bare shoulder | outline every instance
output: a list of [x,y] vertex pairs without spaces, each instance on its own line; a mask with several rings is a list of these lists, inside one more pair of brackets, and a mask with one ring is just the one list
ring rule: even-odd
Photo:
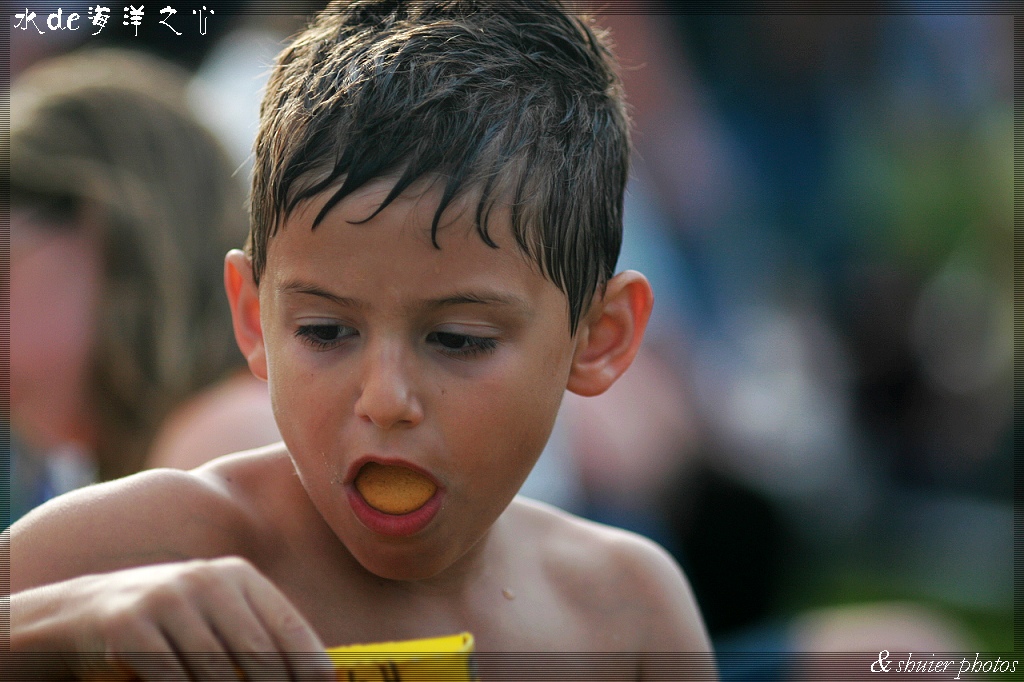
[[162,562],[250,553],[252,544],[260,542],[262,523],[248,479],[256,479],[269,468],[281,468],[281,455],[270,448],[223,457],[193,471],[156,469],[74,491],[53,500],[30,512],[10,528],[11,591],[85,575]]
[[639,652],[710,651],[710,646],[704,625],[688,582],[677,562],[660,545],[638,534],[589,521],[542,503],[520,497],[513,504],[520,528],[538,540],[536,545],[546,576],[572,608],[603,627],[621,629],[627,649]]

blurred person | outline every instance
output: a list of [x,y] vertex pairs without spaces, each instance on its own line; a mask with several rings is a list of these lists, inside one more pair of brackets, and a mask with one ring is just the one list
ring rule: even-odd
[[968,652],[977,651],[977,643],[960,623],[934,607],[915,601],[883,601],[841,605],[808,611],[795,618],[789,629],[792,652],[801,652],[788,662],[786,679],[796,682],[839,679],[870,679],[882,674],[887,679],[920,679],[929,677],[943,679],[976,680],[979,676],[960,666],[972,658],[961,658]]
[[[661,450],[653,461],[681,465],[675,477],[651,476],[668,498],[664,518],[640,501],[616,511],[619,519],[664,533],[691,580],[716,647],[767,650],[806,646],[787,635],[796,610],[835,599],[842,586],[863,574],[881,594],[992,609],[1008,596],[1010,519],[995,499],[1009,500],[1009,298],[1008,103],[1010,24],[1005,18],[676,17],[672,20],[609,13],[637,126],[637,195],[665,216],[686,296],[680,332],[688,347],[665,356],[693,385],[680,420],[697,420],[699,433],[674,454]],[[650,460],[645,449],[660,432],[656,417],[621,439],[598,417],[595,440],[620,461]],[[588,506],[594,509],[594,472],[586,462]],[[661,284],[652,325],[670,300]],[[634,486],[634,477],[602,476],[613,485]],[[951,553],[944,548],[969,539],[972,552]],[[879,610],[876,635],[895,622]],[[666,379],[660,374],[649,390],[657,392]],[[621,493],[618,487],[600,494],[605,500]],[[723,679],[735,672],[723,661]]]
[[[11,91],[11,422],[15,437],[13,474],[23,508],[12,510],[14,518],[49,497],[93,479],[110,480],[150,466],[192,467],[221,454],[278,440],[265,385],[250,376],[234,344],[227,305],[222,288],[224,251],[243,242],[246,229],[243,196],[224,152],[186,107],[184,75],[156,58],[119,50],[94,50],[46,60],[22,74]],[[55,478],[53,462],[74,473]]]

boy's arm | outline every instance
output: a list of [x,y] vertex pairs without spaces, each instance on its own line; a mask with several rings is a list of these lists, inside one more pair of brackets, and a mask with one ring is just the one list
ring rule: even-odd
[[679,680],[681,674],[687,679],[711,682],[718,679],[711,644],[690,586],[678,564],[662,547],[645,538],[633,537],[623,549],[629,557],[631,582],[630,594],[644,607],[642,648],[643,652],[639,679],[645,682],[656,680]]
[[300,652],[322,652],[323,646],[304,619],[273,585],[248,563],[234,557],[156,565],[80,577],[11,594],[11,655],[0,667],[3,679],[124,679],[135,675],[142,679],[231,680],[237,668],[250,679],[332,680],[330,662]]
[[[203,543],[216,533],[203,522],[224,523],[224,516],[204,498],[203,487],[188,474],[154,472],[124,481],[95,487],[58,499],[27,516],[0,539],[0,551],[11,552],[10,650],[0,654],[0,679],[129,679],[131,672],[144,679],[233,679],[235,670],[276,679],[333,680],[330,663],[315,632],[278,589],[249,563],[234,556],[171,561],[167,559],[204,555]],[[174,508],[151,502],[168,497],[178,502]]]

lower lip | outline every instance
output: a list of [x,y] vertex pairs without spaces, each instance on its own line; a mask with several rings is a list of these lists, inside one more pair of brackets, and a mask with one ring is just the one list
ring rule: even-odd
[[382,512],[372,507],[363,497],[353,485],[349,485],[346,490],[352,509],[359,521],[371,531],[383,535],[401,537],[410,536],[424,529],[434,518],[440,510],[442,505],[442,494],[440,489],[421,507],[407,514],[395,515]]

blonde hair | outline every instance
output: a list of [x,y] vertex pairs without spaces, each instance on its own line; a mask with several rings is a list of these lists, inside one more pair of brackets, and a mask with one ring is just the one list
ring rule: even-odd
[[244,365],[234,342],[222,280],[224,252],[243,242],[247,228],[243,193],[224,150],[186,107],[186,75],[156,58],[121,50],[93,50],[52,59],[23,73],[11,91],[11,205],[60,212],[77,230],[85,217],[97,226],[104,275],[92,356],[90,396],[98,419],[95,453],[100,478],[105,480],[140,471],[157,428],[173,409],[193,393]]

